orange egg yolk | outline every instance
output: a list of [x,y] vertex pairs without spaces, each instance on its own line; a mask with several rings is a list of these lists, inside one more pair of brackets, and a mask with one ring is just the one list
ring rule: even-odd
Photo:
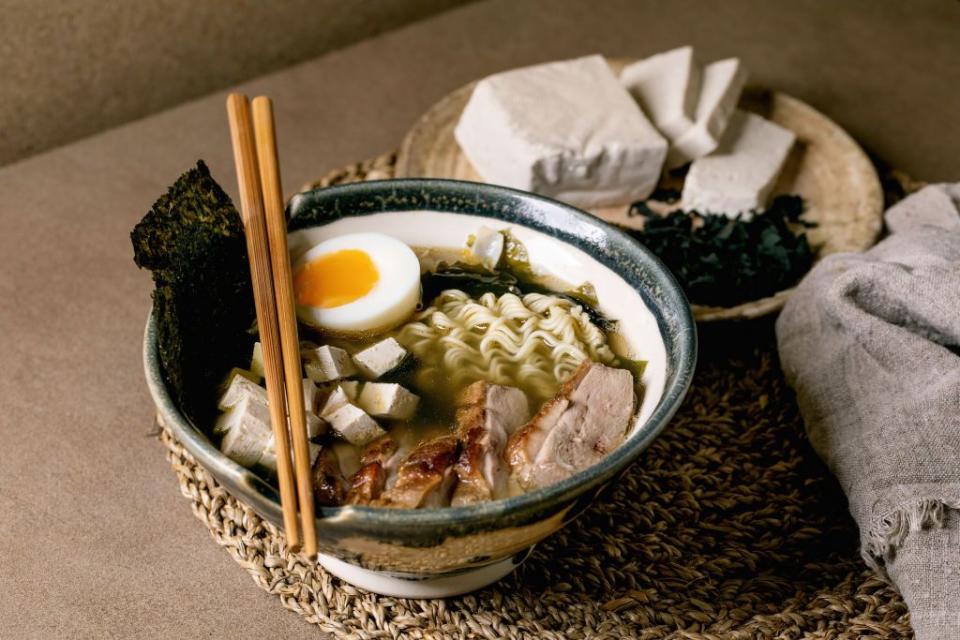
[[295,274],[293,280],[294,292],[297,303],[301,305],[323,308],[331,308],[344,305],[361,298],[371,291],[379,280],[379,274],[373,261],[366,252],[355,249],[346,249],[326,254],[308,263]]

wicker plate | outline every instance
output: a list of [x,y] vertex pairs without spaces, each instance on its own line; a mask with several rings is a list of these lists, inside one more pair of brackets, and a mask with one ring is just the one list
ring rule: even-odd
[[[802,195],[808,204],[805,218],[819,224],[807,234],[818,259],[830,253],[865,250],[874,243],[882,227],[883,195],[881,185],[873,165],[857,143],[838,125],[802,101],[781,92],[748,91],[741,101],[741,107],[760,113],[772,121],[795,132],[798,141],[775,189],[775,193],[794,193]],[[431,177],[483,181],[461,151],[453,136],[453,130],[476,83],[474,82],[447,95],[427,111],[406,135],[397,160],[396,177]],[[750,319],[780,310],[793,290],[788,289],[766,298],[728,307],[692,306],[697,321]],[[624,206],[591,210],[596,215],[616,224],[634,226],[637,222],[627,216],[628,202]],[[616,59],[608,62],[617,73],[628,61]]]

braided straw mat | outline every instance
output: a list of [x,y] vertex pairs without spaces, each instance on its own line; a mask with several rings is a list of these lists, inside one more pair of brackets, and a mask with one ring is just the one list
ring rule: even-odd
[[[857,533],[840,490],[810,448],[791,393],[784,384],[776,358],[771,323],[760,321],[738,328],[701,328],[704,349],[690,395],[668,428],[613,487],[577,520],[539,545],[517,572],[479,593],[443,600],[407,600],[373,595],[341,582],[318,566],[286,552],[281,534],[222,488],[165,429],[160,435],[186,498],[215,539],[250,575],[256,584],[321,631],[339,638],[480,638],[797,639],[912,638],[906,606],[894,589],[866,568],[857,552]],[[312,186],[392,177],[392,154],[335,172]]]

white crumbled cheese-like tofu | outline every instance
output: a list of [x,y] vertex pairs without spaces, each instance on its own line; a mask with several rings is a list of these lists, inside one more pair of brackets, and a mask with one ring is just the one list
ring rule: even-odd
[[357,401],[357,405],[373,417],[395,420],[408,420],[414,416],[420,397],[398,384],[369,382],[364,386]]
[[353,360],[359,370],[367,377],[371,379],[377,379],[398,366],[407,357],[407,352],[395,338],[390,337],[375,344],[361,351],[353,356]]
[[701,66],[695,61],[693,47],[686,46],[651,56],[626,66],[622,71],[620,77],[621,82],[638,102],[657,128],[670,140],[676,139],[693,125],[700,90],[701,76]]
[[249,369],[253,374],[261,379],[265,377],[265,371],[264,367],[262,345],[260,342],[255,342],[253,349]]
[[695,124],[680,136],[672,141],[667,159],[667,168],[673,168],[713,152],[719,145],[731,116],[735,110],[747,78],[747,73],[737,58],[732,58],[708,64],[703,70],[700,93],[695,113]]
[[244,399],[250,397],[266,406],[267,402],[267,394],[266,389],[240,373],[235,373],[229,382],[227,389],[221,397],[218,403],[218,408],[222,411],[226,411],[237,405]]
[[305,370],[309,378],[316,382],[327,382],[355,375],[357,371],[349,355],[345,350],[332,346],[324,345],[314,350],[309,361],[305,364]]
[[359,384],[355,381],[347,381],[339,384],[330,390],[325,400],[322,401],[322,405],[318,413],[321,417],[326,418],[333,413],[348,403],[353,403],[357,398]]
[[271,419],[268,404],[253,396],[245,396],[223,413],[219,415],[214,424],[213,429],[213,434],[225,434],[235,425],[245,419],[252,419],[261,421],[269,426]]
[[713,154],[694,160],[686,177],[682,194],[682,209],[723,214],[731,216],[765,208],[767,200],[795,140],[793,133],[755,114],[737,110],[733,116],[721,145]]
[[239,464],[245,467],[251,467],[259,461],[272,435],[269,419],[264,420],[255,409],[256,405],[248,398],[230,410],[228,419],[230,423],[221,443],[220,448],[223,453]]
[[374,419],[361,409],[355,405],[347,403],[326,417],[332,428],[347,441],[357,446],[363,446],[386,433]]
[[581,207],[613,206],[647,198],[658,181],[667,149],[666,141],[649,121],[600,55],[522,68],[493,75],[477,83],[455,129],[455,137],[467,158],[486,181],[553,197]]

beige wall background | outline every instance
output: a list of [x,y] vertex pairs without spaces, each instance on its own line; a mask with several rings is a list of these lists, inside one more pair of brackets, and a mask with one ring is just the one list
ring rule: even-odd
[[236,83],[458,5],[467,4],[468,0],[0,0],[0,166]]

